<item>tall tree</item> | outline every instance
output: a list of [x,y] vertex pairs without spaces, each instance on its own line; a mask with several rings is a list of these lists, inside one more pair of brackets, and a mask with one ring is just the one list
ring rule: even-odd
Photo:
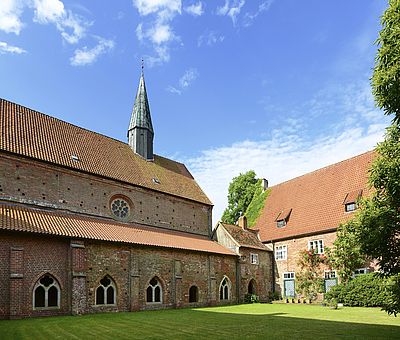
[[388,115],[395,114],[394,121],[400,124],[400,34],[400,0],[389,0],[389,6],[381,18],[382,28],[376,42],[379,46],[376,58],[376,62],[372,79],[372,88],[376,103]]
[[227,223],[234,224],[238,220],[240,216],[244,215],[252,199],[257,186],[256,187],[257,181],[255,171],[251,170],[245,173],[233,178],[229,186],[228,193],[228,206],[225,210],[222,217],[222,221]]

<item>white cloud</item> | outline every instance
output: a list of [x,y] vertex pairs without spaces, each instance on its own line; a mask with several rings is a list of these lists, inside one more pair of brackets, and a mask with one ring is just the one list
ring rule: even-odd
[[187,70],[186,70],[182,77],[180,78],[179,83],[181,88],[186,88],[190,86],[194,80],[198,77],[198,73],[197,69],[192,68]]
[[182,91],[173,86],[171,86],[171,85],[167,87],[166,90],[171,93],[181,95],[182,93]]
[[246,27],[250,26],[257,17],[262,13],[269,10],[274,0],[268,0],[263,2],[258,6],[258,7],[257,11],[254,13],[247,12],[244,17],[243,21],[243,25]]
[[[227,205],[228,186],[231,179],[240,173],[253,169],[259,178],[267,178],[269,183],[273,185],[361,153],[373,149],[377,143],[383,139],[385,127],[389,125],[389,120],[384,118],[383,113],[376,109],[367,90],[369,84],[359,85],[343,86],[343,91],[334,94],[334,98],[327,98],[327,108],[330,114],[336,118],[324,131],[320,131],[315,137],[311,137],[316,131],[311,132],[306,128],[309,122],[302,118],[288,117],[269,136],[256,140],[239,140],[231,145],[218,147],[203,151],[199,156],[189,159],[182,159],[189,167],[196,179],[215,205],[213,222],[214,226]],[[351,124],[338,123],[341,119],[354,115]],[[306,113],[316,103],[311,101],[302,108]],[[336,114],[329,111],[331,107],[336,107]],[[318,98],[323,105],[324,98],[319,95]],[[351,86],[351,92],[347,92]]]
[[184,90],[191,86],[192,83],[198,78],[199,74],[198,70],[194,68],[189,68],[191,69],[186,70],[182,76],[180,77],[178,86],[175,86],[177,87],[171,85],[166,88],[167,91],[171,93],[181,95]]
[[157,14],[166,15],[165,11],[166,12],[172,13],[176,12],[180,13],[182,8],[181,0],[133,0],[133,5],[137,8],[140,15],[145,16],[151,14]]
[[60,32],[65,41],[71,44],[75,44],[85,36],[87,28],[92,24],[81,17],[68,10],[65,9],[63,2],[56,0],[34,0],[34,5],[35,21],[42,24],[54,24]]
[[198,47],[205,45],[210,46],[214,45],[214,44],[223,42],[225,38],[224,36],[215,31],[208,31],[198,37],[198,39],[197,43]]
[[201,16],[204,12],[203,4],[200,0],[199,2],[186,7],[185,6],[185,11],[190,14],[194,16]]
[[1,30],[7,33],[14,33],[18,35],[23,27],[23,23],[21,22],[20,17],[22,13],[23,5],[23,1],[19,0],[0,0],[0,30]]
[[170,46],[173,41],[179,41],[180,38],[174,33],[171,23],[174,17],[182,12],[182,4],[180,0],[133,0],[133,4],[137,9],[140,15],[144,17],[150,16],[150,19],[145,22],[139,23],[136,29],[136,35],[139,41],[143,43],[150,43],[156,55],[146,56],[146,64],[151,67],[156,64],[161,64],[170,60]]
[[245,3],[245,1],[243,0],[225,0],[225,2],[224,6],[220,7],[218,7],[216,11],[217,15],[226,16],[230,17],[234,25],[235,23],[236,25],[236,19],[239,14],[240,14],[241,10]]
[[70,58],[71,65],[76,66],[82,66],[91,64],[95,62],[99,56],[111,50],[114,46],[114,41],[101,38],[97,38],[99,39],[98,44],[94,47],[89,50],[86,46],[82,49],[76,49],[74,56]]
[[5,53],[12,54],[21,54],[26,53],[26,50],[23,49],[19,47],[10,45],[5,42],[0,41],[0,54],[7,54]]

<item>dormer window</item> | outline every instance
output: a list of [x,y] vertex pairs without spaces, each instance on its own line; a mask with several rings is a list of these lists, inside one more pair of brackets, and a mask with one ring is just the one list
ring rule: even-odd
[[285,209],[281,211],[280,211],[277,216],[275,220],[277,224],[277,227],[280,228],[285,227],[288,221],[290,215],[292,211],[292,209]]
[[343,203],[345,207],[345,211],[348,212],[352,212],[356,210],[358,208],[357,203],[357,202],[362,195],[362,190],[360,189],[361,190],[357,190],[347,193],[346,195]]
[[347,212],[351,212],[357,209],[357,204],[354,202],[346,204],[345,205],[345,211]]
[[282,228],[282,227],[286,226],[286,220],[282,219],[283,220],[278,220],[277,222],[277,226],[278,228]]

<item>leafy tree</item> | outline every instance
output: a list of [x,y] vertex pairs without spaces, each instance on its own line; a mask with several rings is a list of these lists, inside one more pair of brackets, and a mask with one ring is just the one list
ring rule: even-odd
[[244,214],[252,199],[257,186],[257,181],[255,172],[251,170],[245,173],[233,178],[229,186],[228,193],[228,206],[225,210],[222,217],[222,222],[233,224]]
[[296,281],[297,287],[296,289],[302,296],[311,300],[315,300],[317,297],[317,293],[323,292],[323,286],[322,271],[321,264],[325,262],[326,259],[325,256],[317,254],[315,250],[304,250],[299,253],[298,265],[300,270],[296,275]]
[[327,260],[331,268],[336,269],[340,278],[342,283],[346,284],[352,277],[354,270],[363,266],[368,258],[361,252],[359,240],[357,233],[357,223],[353,220],[351,220],[346,223],[341,225],[340,226],[337,231],[337,237],[333,244],[333,248],[324,247],[327,255]]
[[357,226],[357,236],[360,246],[361,251],[370,257],[378,259],[379,265],[383,273],[388,275],[400,273],[400,128],[396,123],[387,129],[385,140],[377,146],[378,157],[374,162],[371,170],[369,180],[375,191],[370,198],[363,201],[359,212],[354,222]]
[[395,114],[394,122],[400,123],[400,33],[400,0],[389,0],[389,6],[381,18],[382,28],[376,42],[379,46],[376,58],[376,62],[372,79],[372,87],[377,105],[388,115]]

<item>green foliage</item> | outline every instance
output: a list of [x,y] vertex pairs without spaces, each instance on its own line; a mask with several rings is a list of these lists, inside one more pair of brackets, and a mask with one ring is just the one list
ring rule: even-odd
[[357,233],[357,225],[352,219],[350,221],[344,224],[340,225],[337,231],[337,237],[333,244],[333,248],[324,247],[327,255],[327,261],[332,269],[337,270],[339,276],[344,283],[349,281],[352,277],[354,270],[363,266],[367,260],[365,255],[361,252],[359,240]]
[[247,303],[258,303],[259,301],[259,297],[255,294],[247,293],[246,295],[245,293],[244,302]]
[[223,222],[233,224],[244,214],[252,199],[257,186],[257,181],[255,172],[251,170],[234,178],[233,178],[229,186],[228,193],[228,206],[225,210],[221,219]]
[[396,274],[398,275],[394,275],[387,280],[386,289],[389,293],[390,294],[389,298],[385,301],[384,308],[389,314],[393,314],[396,316],[398,312],[399,314],[400,308],[400,298],[399,300],[400,292],[400,274]]
[[296,273],[296,287],[297,293],[303,297],[314,301],[317,297],[317,293],[323,292],[324,280],[320,277],[322,277],[322,273],[321,264],[326,262],[326,258],[322,255],[320,255],[315,252],[315,250],[304,250],[299,253],[298,265],[300,269],[298,273]]
[[381,18],[382,29],[377,40],[378,48],[372,81],[372,88],[376,103],[387,115],[394,114],[395,116],[394,121],[400,123],[400,33],[400,0],[389,0],[389,6]]
[[395,124],[388,128],[384,142],[380,143],[377,148],[378,156],[373,164],[369,179],[371,184],[375,190],[371,197],[361,202],[361,208],[354,221],[357,231],[356,235],[360,244],[361,251],[372,258],[377,258],[382,272],[388,275],[400,273],[400,173],[400,126]]
[[261,180],[258,180],[256,184],[256,188],[252,199],[245,213],[245,215],[247,218],[247,222],[249,227],[251,227],[255,225],[256,221],[260,214],[265,204],[266,199],[271,191],[270,188],[263,192],[263,189],[261,185]]
[[329,292],[325,293],[325,299],[328,301],[335,299],[347,306],[379,307],[387,306],[394,298],[393,293],[388,288],[389,282],[392,282],[392,279],[384,278],[375,273],[368,273],[370,274],[361,275],[344,284],[344,283],[331,288]]

